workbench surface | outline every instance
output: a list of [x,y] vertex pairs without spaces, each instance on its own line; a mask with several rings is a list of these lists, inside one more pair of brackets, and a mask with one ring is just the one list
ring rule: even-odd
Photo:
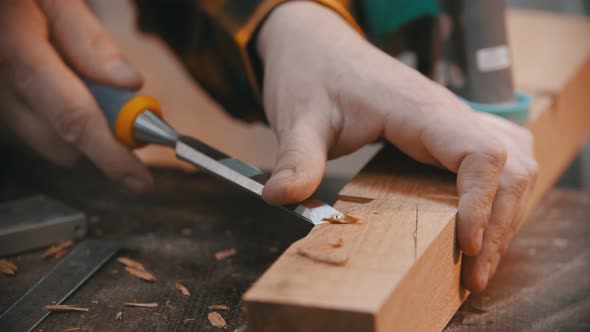
[[[245,316],[240,301],[241,295],[292,242],[305,235],[311,227],[282,211],[268,207],[257,199],[202,173],[190,173],[169,169],[154,169],[156,189],[152,194],[134,196],[106,180],[90,165],[71,171],[62,170],[30,155],[5,151],[4,160],[0,165],[0,200],[5,201],[41,193],[60,200],[87,213],[89,217],[89,237],[119,241],[125,249],[119,254],[138,260],[158,278],[155,283],[147,283],[132,277],[113,259],[64,303],[90,307],[89,313],[53,313],[35,330],[40,331],[60,331],[79,326],[83,331],[218,331],[207,320],[210,305],[223,304],[230,306],[230,311],[218,310],[227,322],[229,331],[245,329]],[[519,330],[530,328],[539,330],[590,329],[590,192],[554,190],[546,198],[520,232],[502,263],[496,276],[485,293],[471,296],[449,324],[447,330]],[[0,275],[0,312],[4,311],[56,263],[56,259],[44,259],[36,252],[9,258],[19,267],[17,274],[11,277]],[[215,252],[231,248],[238,250],[236,255],[220,262],[213,257]],[[123,306],[124,302],[159,302],[158,308],[131,308]],[[174,288],[178,280],[193,294],[185,297]],[[118,311],[123,313],[122,320],[114,320]],[[39,303],[40,309],[48,303]]]

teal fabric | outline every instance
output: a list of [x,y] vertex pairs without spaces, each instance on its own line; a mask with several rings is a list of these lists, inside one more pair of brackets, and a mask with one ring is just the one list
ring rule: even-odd
[[378,42],[382,41],[388,34],[396,29],[401,25],[414,19],[421,16],[438,16],[439,12],[438,0],[361,0],[360,2],[366,16],[366,29],[370,37],[374,40]]
[[521,125],[525,124],[528,117],[528,113],[532,102],[532,97],[522,91],[517,90],[515,96],[515,102],[508,104],[482,104],[469,101],[470,100],[462,99],[473,109],[477,111],[489,113],[502,117]]

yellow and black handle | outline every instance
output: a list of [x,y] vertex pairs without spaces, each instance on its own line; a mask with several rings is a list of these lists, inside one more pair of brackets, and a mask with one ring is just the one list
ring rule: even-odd
[[114,134],[118,141],[132,149],[139,147],[145,144],[137,140],[134,134],[134,127],[137,117],[146,111],[149,111],[161,119],[163,119],[163,114],[159,102],[151,96],[137,95],[133,91],[104,85],[86,80],[83,80],[87,87],[96,100],[99,106],[103,112]]

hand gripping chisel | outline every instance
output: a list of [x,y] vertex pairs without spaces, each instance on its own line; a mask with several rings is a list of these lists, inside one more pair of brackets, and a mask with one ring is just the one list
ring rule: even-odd
[[[156,144],[168,146],[174,148],[177,157],[198,167],[257,196],[261,197],[263,187],[269,176],[258,169],[228,156],[198,140],[178,133],[163,120],[163,114],[157,100],[149,96],[135,95],[132,91],[106,86],[85,80],[86,85],[97,101],[116,137],[121,143],[131,148],[135,148],[145,144]],[[343,214],[329,205],[314,198],[310,198],[297,204],[282,206],[286,210],[315,225],[324,223],[323,218],[342,218]]]

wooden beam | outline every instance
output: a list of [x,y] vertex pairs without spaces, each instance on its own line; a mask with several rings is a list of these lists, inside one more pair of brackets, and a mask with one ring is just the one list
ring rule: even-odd
[[[293,244],[269,269],[244,296],[247,308],[248,327],[253,331],[431,331],[443,328],[469,294],[460,285],[461,255],[456,246],[455,232],[457,195],[454,175],[418,164],[391,148],[383,151],[341,191],[335,207],[361,217],[362,224],[316,226],[306,237]],[[540,79],[551,80],[538,74],[546,68],[562,67],[557,77],[566,72],[569,76],[553,89],[548,102],[535,104],[534,117],[528,126],[535,137],[535,152],[540,165],[540,173],[529,206],[529,211],[552,185],[580,148],[590,130],[590,93],[590,53],[586,49],[577,62],[564,63],[560,57],[550,59],[545,63],[536,63],[537,71],[530,71]],[[534,14],[519,13],[509,16],[509,27],[519,25],[540,36],[555,35],[556,39],[542,41],[546,44],[562,45],[560,38],[570,35],[570,25],[564,19]],[[348,262],[343,266],[324,264],[297,254],[301,248],[310,251],[334,251]],[[534,47],[530,42],[512,39],[515,54],[521,42],[531,56],[527,61],[534,62]],[[536,96],[546,95],[547,91],[532,85],[523,87]],[[531,24],[542,25],[541,30],[561,29],[559,34],[530,29]],[[329,244],[341,242],[343,247],[331,248]],[[583,21],[582,26],[588,33],[590,24]],[[581,50],[577,49],[559,51],[566,53]],[[577,42],[584,43],[586,35]]]

